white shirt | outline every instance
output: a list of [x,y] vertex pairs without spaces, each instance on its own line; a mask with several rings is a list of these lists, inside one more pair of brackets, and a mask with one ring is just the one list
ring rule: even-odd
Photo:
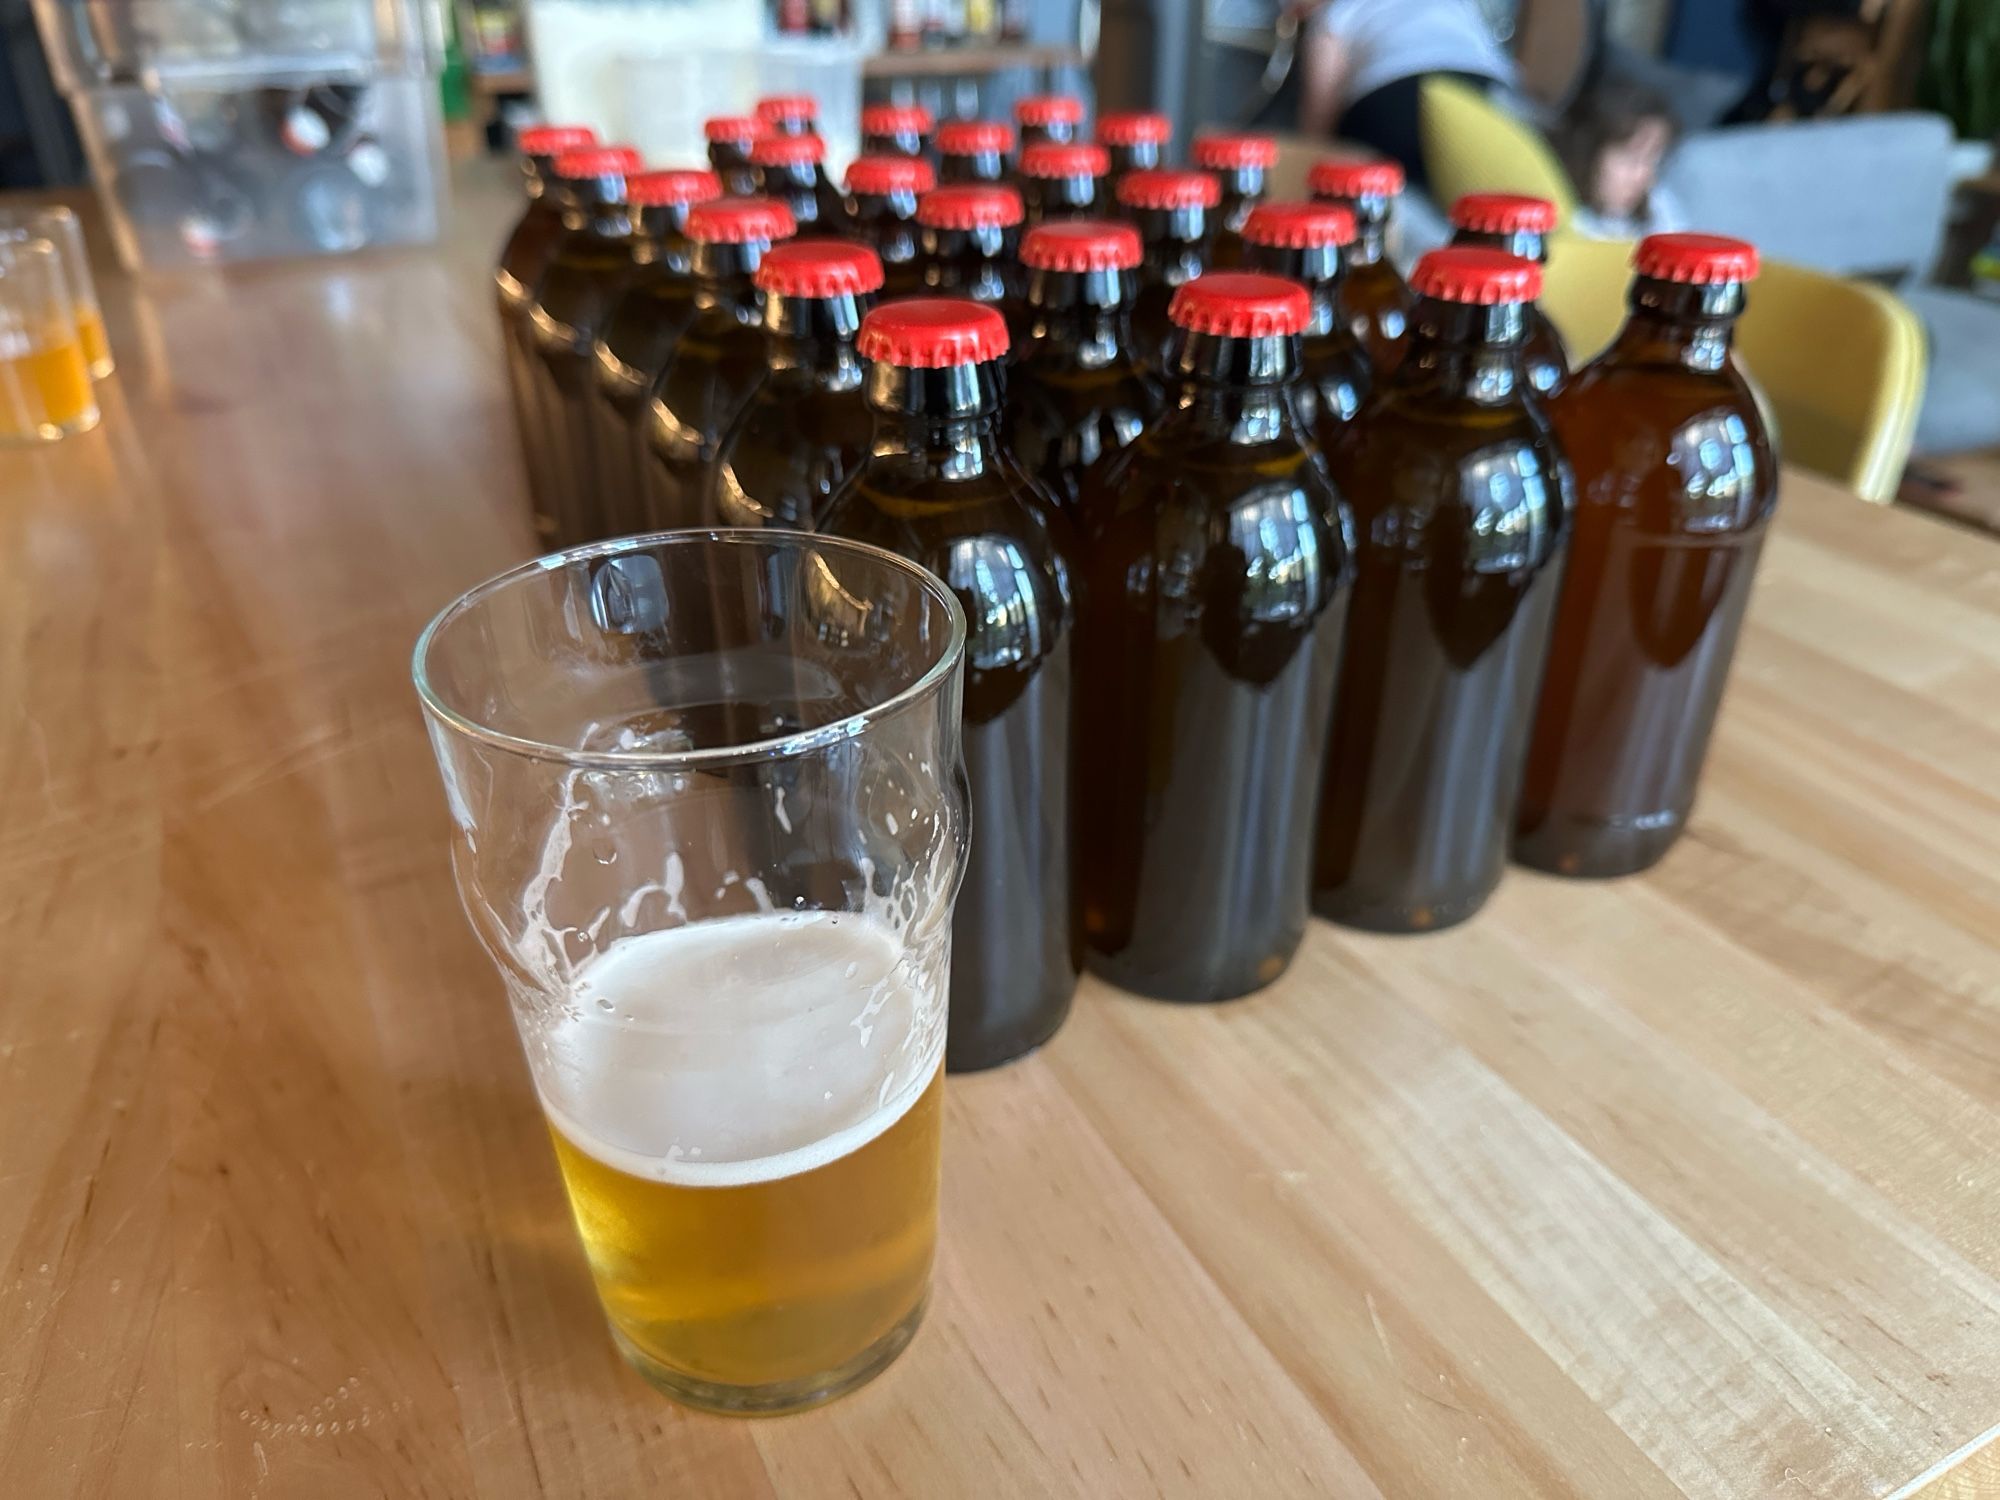
[[1347,63],[1346,93],[1339,107],[1345,108],[1386,85],[1405,78],[1436,72],[1462,72],[1512,86],[1515,79],[1515,65],[1496,39],[1476,0],[1332,0],[1315,19],[1340,44]]

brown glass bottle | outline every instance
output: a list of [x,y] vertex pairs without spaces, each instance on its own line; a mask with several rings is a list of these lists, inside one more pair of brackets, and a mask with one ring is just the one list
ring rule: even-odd
[[1259,204],[1242,230],[1249,268],[1293,279],[1306,287],[1312,302],[1311,320],[1301,340],[1302,377],[1298,387],[1301,420],[1324,447],[1329,435],[1356,415],[1373,382],[1372,364],[1338,308],[1343,249],[1353,243],[1355,228],[1351,212],[1338,204],[1284,202]]
[[[1465,194],[1452,205],[1453,244],[1495,249],[1547,266],[1547,235],[1554,230],[1557,220],[1556,206],[1548,199],[1504,193]],[[1530,386],[1543,397],[1553,394],[1567,377],[1569,366],[1568,352],[1558,330],[1536,303],[1524,307],[1524,337],[1521,351],[1522,365]]]
[[1052,500],[1014,462],[999,433],[1005,324],[992,309],[953,298],[921,298],[882,305],[865,319],[859,347],[870,362],[865,389],[876,420],[871,455],[836,497],[823,523],[826,532],[883,546],[933,570],[958,594],[968,620],[964,692],[965,762],[975,833],[954,916],[947,1066],[964,1071],[1004,1062],[1046,1041],[1066,1016],[1079,970],[1072,910],[1071,780],[1072,626],[1067,585],[1073,541]]
[[1175,333],[1169,307],[1177,290],[1202,274],[1206,266],[1209,213],[1220,203],[1220,184],[1205,172],[1152,170],[1131,173],[1119,181],[1118,201],[1140,230],[1144,255],[1131,319],[1133,356],[1142,370],[1163,372]]
[[920,231],[920,257],[924,289],[997,307],[1008,321],[1012,338],[1024,335],[1017,251],[1024,211],[1020,195],[1008,187],[960,185],[941,187],[920,197],[917,214]]
[[1083,102],[1074,96],[1060,95],[1038,95],[1020,98],[1014,104],[1014,115],[1020,134],[1020,145],[1023,152],[1037,143],[1068,144],[1077,140],[1084,116]]
[[918,104],[876,104],[864,107],[861,113],[861,151],[863,156],[901,156],[919,158],[926,156],[929,136],[935,126],[930,111]]
[[806,93],[766,96],[757,100],[754,107],[755,117],[767,133],[791,135],[815,134],[818,115],[817,100]]
[[693,245],[693,311],[641,414],[643,437],[650,450],[645,478],[648,528],[667,529],[701,524],[707,479],[722,432],[766,373],[760,294],[754,283],[755,272],[773,242],[791,237],[795,224],[783,203],[757,198],[720,200],[695,207],[689,214],[688,229]]
[[800,235],[840,235],[846,228],[846,207],[841,195],[827,177],[824,168],[825,144],[818,135],[774,133],[761,137],[752,145],[751,160],[758,179],[760,195],[781,202],[790,210]]
[[1024,147],[1018,168],[1028,225],[1051,220],[1092,217],[1101,211],[1105,175],[1109,169],[1108,154],[1102,146],[1078,142],[1063,144],[1041,142]]
[[523,130],[518,137],[527,206],[507,238],[495,270],[496,294],[512,408],[529,484],[532,514],[550,514],[549,483],[537,436],[541,423],[534,391],[532,338],[526,320],[542,275],[563,232],[560,181],[555,174],[555,160],[562,152],[595,145],[595,133],[585,127],[537,126]]
[[713,525],[813,528],[846,478],[857,470],[869,447],[873,422],[862,391],[863,371],[855,342],[863,312],[883,283],[883,267],[872,249],[846,241],[817,239],[774,245],[758,265],[754,282],[764,294],[763,319],[769,376],[759,384],[719,441],[705,519]]
[[686,235],[686,218],[693,205],[720,197],[720,183],[713,172],[664,171],[639,174],[628,181],[628,196],[640,230],[632,240],[633,272],[602,322],[594,343],[589,419],[599,500],[594,513],[599,536],[626,535],[646,526],[646,450],[641,433],[641,413],[682,329],[693,313],[692,246]]
[[1003,184],[1008,178],[1007,158],[1014,148],[1014,132],[1004,122],[971,120],[952,120],[939,125],[935,138],[939,154],[938,175],[941,184]]
[[1165,149],[1172,137],[1172,121],[1164,114],[1140,112],[1102,114],[1096,122],[1095,138],[1108,151],[1110,186],[1115,196],[1116,184],[1129,172],[1158,169],[1162,165]]
[[883,296],[890,299],[917,294],[924,287],[916,212],[919,196],[935,188],[934,174],[928,162],[916,156],[861,156],[851,162],[846,174],[850,235],[876,250],[885,276]]
[[729,196],[751,196],[757,192],[757,178],[750,159],[750,153],[755,141],[764,131],[760,122],[752,116],[717,116],[704,121],[708,160]]
[[1552,420],[1577,476],[1578,498],[1574,535],[1526,770],[1515,844],[1517,859],[1568,876],[1614,876],[1647,868],[1663,856],[1686,825],[1776,497],[1778,463],[1752,387],[1732,358],[1731,337],[1757,257],[1743,242],[1698,235],[1658,235],[1640,243],[1626,324],[1606,352],[1574,374],[1548,406]]
[[1277,161],[1277,145],[1273,137],[1248,134],[1205,134],[1195,138],[1190,155],[1198,168],[1216,174],[1221,188],[1220,202],[1211,235],[1209,269],[1232,269],[1245,263],[1242,229],[1249,215],[1266,193],[1266,175]]
[[1137,232],[1129,224],[1071,220],[1036,226],[1025,235],[1020,256],[1027,275],[1025,347],[1017,351],[1008,379],[1006,428],[1016,458],[1043,483],[1080,527],[1086,523],[1075,511],[1083,473],[1104,456],[1127,447],[1162,408],[1161,390],[1132,362],[1129,317],[1142,252]]
[[1309,296],[1296,284],[1258,274],[1213,273],[1187,284],[1174,300],[1177,340],[1166,413],[1085,481],[1077,697],[1079,879],[1088,962],[1095,972],[1135,993],[1177,1000],[1221,1000],[1273,981],[1293,957],[1307,924],[1315,797],[1331,712],[1352,574],[1348,525],[1340,501],[1296,419],[1297,338],[1310,316]]
[[543,488],[533,517],[540,545],[552,549],[575,545],[602,532],[597,454],[592,438],[593,352],[598,330],[632,276],[635,220],[627,201],[627,179],[638,171],[636,154],[624,148],[589,147],[563,153],[556,168],[564,183],[564,232],[543,274],[526,320],[533,355],[530,371],[537,420],[533,437],[543,468]]
[[1504,872],[1523,762],[1560,584],[1571,497],[1570,477],[1540,402],[1526,385],[1520,357],[1525,308],[1540,291],[1540,268],[1520,258],[1484,249],[1450,248],[1425,255],[1412,279],[1418,292],[1406,358],[1378,387],[1354,423],[1322,420],[1323,444],[1335,481],[1354,510],[1358,566],[1319,808],[1314,877],[1314,909],[1345,924],[1386,932],[1421,932],[1463,922],[1485,903]]
[[1355,214],[1358,235],[1346,259],[1341,304],[1357,337],[1368,351],[1378,376],[1392,371],[1401,358],[1414,294],[1387,254],[1387,231],[1394,201],[1404,188],[1403,169],[1394,161],[1324,160],[1312,166],[1308,184],[1315,199],[1344,204]]

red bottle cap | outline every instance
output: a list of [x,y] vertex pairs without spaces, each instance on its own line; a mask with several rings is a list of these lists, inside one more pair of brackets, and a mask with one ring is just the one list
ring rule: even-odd
[[656,170],[635,174],[627,180],[627,201],[634,206],[704,203],[722,197],[722,184],[714,173],[701,170]]
[[1419,259],[1409,283],[1419,295],[1451,302],[1479,305],[1525,302],[1539,297],[1542,287],[1542,272],[1538,263],[1501,251],[1480,247],[1452,246],[1430,251]]
[[767,96],[756,101],[755,112],[758,119],[771,124],[809,123],[817,119],[818,107],[816,100],[809,94]]
[[1011,188],[995,185],[962,184],[939,188],[920,196],[917,207],[917,222],[926,227],[951,230],[968,230],[978,228],[1009,227],[1022,223],[1024,208],[1020,194]]
[[1550,200],[1532,196],[1502,193],[1474,193],[1461,196],[1451,207],[1450,220],[1455,227],[1476,232],[1505,234],[1520,233],[1549,233],[1555,229],[1558,215],[1556,205]]
[[1039,179],[1059,179],[1102,176],[1109,172],[1109,158],[1104,146],[1087,143],[1062,144],[1042,142],[1029,145],[1020,156],[1020,171],[1024,176]]
[[920,105],[875,104],[864,107],[860,117],[860,127],[863,135],[890,135],[910,132],[927,135],[932,129],[934,122],[929,110]]
[[524,128],[517,133],[517,146],[523,154],[538,156],[553,156],[565,151],[596,144],[596,134],[590,127],[544,124]]
[[1226,337],[1257,337],[1303,333],[1311,320],[1311,300],[1301,284],[1281,277],[1250,273],[1210,273],[1182,285],[1174,295],[1169,308],[1170,320],[1187,331]]
[[1016,101],[1014,108],[1015,119],[1023,126],[1043,127],[1056,124],[1077,125],[1083,120],[1084,109],[1081,100],[1073,96],[1057,95],[1026,96]]
[[787,166],[822,162],[825,155],[825,143],[818,135],[809,133],[795,135],[776,133],[758,137],[753,141],[750,152],[750,161],[756,166]]
[[1309,170],[1308,184],[1312,193],[1335,198],[1392,197],[1401,193],[1406,185],[1401,165],[1391,160],[1362,160],[1326,159],[1315,163]]
[[1352,210],[1341,204],[1294,201],[1262,203],[1252,210],[1243,227],[1242,236],[1247,243],[1276,248],[1306,249],[1348,245],[1355,239],[1357,230]]
[[756,287],[774,295],[804,298],[825,298],[866,293],[880,289],[885,277],[877,254],[868,247],[843,240],[816,238],[776,245],[762,259],[754,276]]
[[786,239],[796,233],[796,223],[789,209],[777,200],[757,197],[721,198],[690,208],[686,229],[689,239],[703,243],[737,244]]
[[902,156],[860,156],[849,164],[845,178],[846,190],[856,193],[876,195],[898,192],[928,193],[935,185],[935,174],[929,163],[921,158]]
[[705,137],[709,142],[730,143],[753,140],[766,132],[762,122],[751,116],[717,116],[705,120],[703,128]]
[[1142,245],[1136,229],[1128,225],[1096,220],[1072,220],[1041,224],[1029,230],[1021,246],[1020,262],[1032,268],[1061,272],[1086,272],[1135,268],[1142,263]]
[[1128,173],[1121,178],[1116,192],[1119,202],[1128,207],[1152,210],[1167,210],[1196,207],[1213,208],[1220,202],[1220,186],[1216,179],[1204,172],[1157,169]]
[[1002,314],[987,305],[963,299],[922,297],[889,302],[870,311],[863,319],[857,339],[857,351],[865,358],[906,368],[943,368],[989,361],[1002,357],[1009,348],[1008,330]]
[[1095,134],[1098,141],[1107,145],[1127,146],[1141,144],[1164,144],[1171,138],[1172,123],[1164,114],[1133,112],[1101,115],[1097,122]]
[[1648,236],[1638,245],[1632,262],[1639,276],[1691,284],[1717,284],[1754,280],[1759,270],[1758,252],[1750,243],[1728,237],[1688,233],[1667,233]]
[[1015,139],[1013,128],[1003,122],[975,120],[952,120],[941,125],[936,132],[935,141],[940,153],[949,155],[1005,154],[1013,149]]
[[554,167],[557,176],[568,179],[585,179],[609,176],[621,176],[640,171],[643,164],[639,153],[630,147],[593,145],[565,150],[556,155]]
[[1275,165],[1277,158],[1277,143],[1273,137],[1250,134],[1212,134],[1195,137],[1192,147],[1192,159],[1201,168],[1218,171],[1254,167],[1269,168]]

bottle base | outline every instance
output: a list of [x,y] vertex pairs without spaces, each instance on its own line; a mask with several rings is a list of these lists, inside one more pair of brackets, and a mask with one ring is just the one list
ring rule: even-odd
[[927,1309],[928,1297],[926,1293],[894,1327],[861,1352],[835,1369],[796,1379],[753,1386],[717,1384],[672,1368],[646,1353],[614,1325],[610,1333],[622,1357],[655,1389],[683,1405],[724,1415],[765,1416],[800,1411],[826,1403],[866,1383],[888,1366],[911,1341]]
[[1517,834],[1511,854],[1516,863],[1546,873],[1577,879],[1616,878],[1641,872],[1658,863],[1678,840],[1686,825],[1685,814],[1660,814],[1645,818],[1622,818],[1616,821],[1571,819],[1545,819],[1531,833]]
[[1492,894],[1491,886],[1472,895],[1426,905],[1380,903],[1345,899],[1337,892],[1315,893],[1312,901],[1315,914],[1339,926],[1388,935],[1418,935],[1440,931],[1462,924],[1480,911]]
[[990,1070],[1021,1059],[1040,1049],[1055,1036],[1068,1016],[1073,1000],[1073,990],[1051,1020],[1015,1037],[973,1045],[954,1046],[948,1035],[945,1064],[947,1073],[954,1076]]
[[1183,1004],[1218,1004],[1247,997],[1275,983],[1289,967],[1299,946],[1296,938],[1288,947],[1261,960],[1249,971],[1238,970],[1228,975],[1206,977],[1203,982],[1176,982],[1174,976],[1137,971],[1116,959],[1095,953],[1086,956],[1086,970],[1124,992],[1149,1000]]

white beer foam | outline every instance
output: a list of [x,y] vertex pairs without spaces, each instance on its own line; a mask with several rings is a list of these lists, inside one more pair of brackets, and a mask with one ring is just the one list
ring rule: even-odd
[[850,1153],[889,1129],[918,1099],[939,1066],[943,1027],[932,1027],[927,1047],[917,1032],[918,1018],[942,1000],[913,990],[919,976],[894,928],[863,914],[766,911],[620,938],[578,971],[565,1015],[543,1036],[536,1079],[550,1120],[579,1150],[628,1175],[686,1186],[736,1186],[799,1175]]

